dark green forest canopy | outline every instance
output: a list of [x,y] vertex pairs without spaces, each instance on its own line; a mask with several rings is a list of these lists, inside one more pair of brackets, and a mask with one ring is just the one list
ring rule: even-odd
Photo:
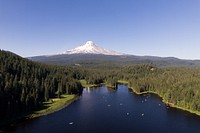
[[0,120],[7,119],[11,119],[23,114],[30,112],[39,108],[42,106],[42,102],[47,101],[51,98],[59,97],[63,94],[82,94],[82,86],[78,80],[84,75],[79,74],[80,72],[74,68],[48,65],[46,65],[39,63],[33,62],[27,59],[22,58],[19,56],[7,51],[0,51],[0,109],[1,107],[0,114]]
[[133,88],[136,92],[149,91],[154,92],[158,94],[163,98],[165,102],[171,103],[177,106],[190,110],[200,112],[200,68],[149,68],[144,66],[139,69],[144,69],[139,72],[134,69],[135,68],[128,69],[130,74],[126,76],[128,76],[128,78],[124,79],[129,82],[129,86]]
[[160,68],[152,64],[126,64],[115,61],[110,62],[101,60],[101,62],[97,62],[98,60],[93,61],[93,60],[87,62],[87,65],[73,64],[70,66],[47,65],[31,61],[20,57],[10,52],[4,51],[0,51],[0,109],[1,107],[0,116],[1,120],[9,118],[9,119],[34,110],[40,108],[43,102],[55,97],[59,97],[63,94],[82,94],[82,86],[79,80],[84,79],[89,84],[95,84],[99,85],[103,83],[110,87],[116,87],[118,80],[128,81],[128,86],[134,89],[134,91],[139,92],[149,91],[154,92],[162,96],[165,101],[189,110],[200,112],[200,68],[190,67],[168,67]]
[[165,102],[170,103],[176,106],[189,110],[193,111],[199,114],[200,112],[200,68],[182,67],[159,68],[155,66],[150,64],[136,65],[131,65],[114,68],[106,67],[102,67],[95,66],[88,69],[88,73],[85,78],[89,83],[98,83],[105,82],[109,86],[116,86],[117,81],[122,80],[128,82],[128,86],[138,93],[143,92],[152,92],[156,93],[162,97]]

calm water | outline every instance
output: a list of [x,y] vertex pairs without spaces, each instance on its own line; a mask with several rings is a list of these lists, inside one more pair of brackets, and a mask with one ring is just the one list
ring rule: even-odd
[[123,85],[119,85],[117,91],[111,91],[105,87],[101,87],[97,89],[92,90],[88,89],[84,89],[82,96],[80,99],[69,106],[53,114],[48,115],[37,119],[22,123],[15,128],[13,132],[18,133],[40,133],[44,132],[53,133],[107,133],[157,133],[173,133],[171,132],[180,133],[200,133],[200,118],[195,115],[176,109],[168,108],[162,103],[160,98],[152,94],[140,96],[133,94],[129,91],[127,87]]

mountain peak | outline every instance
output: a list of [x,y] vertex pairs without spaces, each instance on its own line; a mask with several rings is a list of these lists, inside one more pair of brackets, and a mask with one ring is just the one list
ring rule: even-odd
[[96,54],[111,55],[124,55],[121,53],[105,49],[98,46],[92,41],[87,41],[85,44],[70,50],[65,51],[63,54]]
[[96,44],[92,41],[88,41],[83,45],[90,46],[94,46]]

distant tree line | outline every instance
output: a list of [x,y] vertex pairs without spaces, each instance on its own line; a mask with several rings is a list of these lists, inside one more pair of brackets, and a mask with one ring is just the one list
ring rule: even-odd
[[200,112],[200,68],[194,68],[180,67],[160,68],[150,64],[126,65],[122,64],[116,65],[118,62],[113,65],[106,62],[106,64],[91,64],[86,66],[64,66],[46,65],[39,63],[33,62],[27,59],[24,59],[12,53],[5,51],[0,51],[0,118],[3,122],[4,119],[10,119],[37,109],[41,107],[43,102],[55,97],[61,97],[62,94],[82,94],[82,86],[79,80],[82,79],[86,80],[88,84],[99,84],[104,83],[109,86],[116,87],[119,80],[128,81],[128,86],[132,88],[137,92],[152,91],[157,93],[164,98],[165,101],[184,108]]
[[[128,79],[127,79],[129,82],[129,86],[133,87],[137,92],[148,91],[152,91],[157,93],[162,97],[163,97],[165,101],[184,108],[194,111],[199,111],[200,113],[200,68],[158,68],[151,66],[144,65],[139,68],[138,67],[136,72],[135,67],[134,67],[126,69],[132,74],[130,74]],[[140,71],[139,75],[138,71]]]
[[109,67],[100,67],[94,66],[94,69],[87,70],[86,80],[90,83],[101,83],[103,82],[110,86],[116,87],[118,80],[128,81],[128,86],[132,88],[137,92],[141,92],[150,91],[154,92],[160,95],[165,101],[184,108],[194,111],[200,111],[200,68],[178,67],[163,68],[159,68],[151,64],[143,64],[137,65],[132,64],[134,65],[122,66],[119,68],[114,69]]

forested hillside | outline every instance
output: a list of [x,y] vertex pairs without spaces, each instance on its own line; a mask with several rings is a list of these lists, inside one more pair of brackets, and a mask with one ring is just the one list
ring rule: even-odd
[[183,67],[181,66],[190,67],[195,67],[200,66],[200,60],[184,60],[172,57],[165,57],[147,56],[143,56],[127,55],[115,56],[111,55],[91,54],[74,54],[68,55],[64,54],[60,54],[58,55],[46,56],[42,56],[30,57],[31,60],[40,62],[48,64],[70,65],[75,64],[79,64],[83,66],[87,66],[87,67],[91,65],[100,65],[104,64],[111,65],[111,64],[117,67],[117,64],[120,65],[142,64],[153,64],[159,67]]
[[129,75],[127,79],[125,80],[129,81],[129,86],[133,88],[135,91],[140,92],[149,91],[154,92],[160,95],[164,100],[166,102],[179,107],[193,111],[198,111],[199,114],[200,110],[200,68],[162,68],[164,69],[152,67],[154,66],[142,65],[144,66],[136,67],[130,67],[125,70],[128,75]]
[[96,69],[90,69],[87,74],[86,79],[89,83],[96,83],[105,82],[109,86],[115,87],[116,83],[120,80],[128,82],[128,86],[132,88],[135,92],[139,93],[144,92],[149,92],[156,93],[162,97],[165,102],[171,104],[169,105],[175,106],[200,114],[200,68],[181,67],[159,68],[153,65],[148,64],[138,65],[133,65],[126,66],[114,68],[106,67],[93,67]]
[[27,59],[22,58],[10,52],[4,51],[0,51],[0,117],[1,121],[14,118],[31,112],[41,107],[43,102],[47,101],[51,98],[59,98],[63,94],[82,94],[82,86],[79,80],[85,80],[87,84],[94,84],[99,85],[103,83],[110,87],[116,87],[117,81],[127,81],[129,87],[133,88],[133,90],[139,93],[142,92],[153,92],[158,94],[163,97],[164,101],[176,106],[192,111],[200,115],[200,68],[182,67],[159,68],[151,64],[119,64],[118,60],[111,63],[102,61],[100,64],[93,64],[92,61],[86,66],[76,65],[78,66],[60,66],[46,65],[39,63],[33,62]]
[[6,119],[10,119],[15,118],[21,115],[28,113],[41,107],[43,101],[49,101],[49,98],[59,97],[63,94],[82,94],[82,86],[78,79],[82,78],[80,72],[74,68],[66,67],[61,67],[41,64],[30,61],[28,59],[24,59],[10,52],[4,51],[0,51],[0,109],[0,118],[2,123]]

